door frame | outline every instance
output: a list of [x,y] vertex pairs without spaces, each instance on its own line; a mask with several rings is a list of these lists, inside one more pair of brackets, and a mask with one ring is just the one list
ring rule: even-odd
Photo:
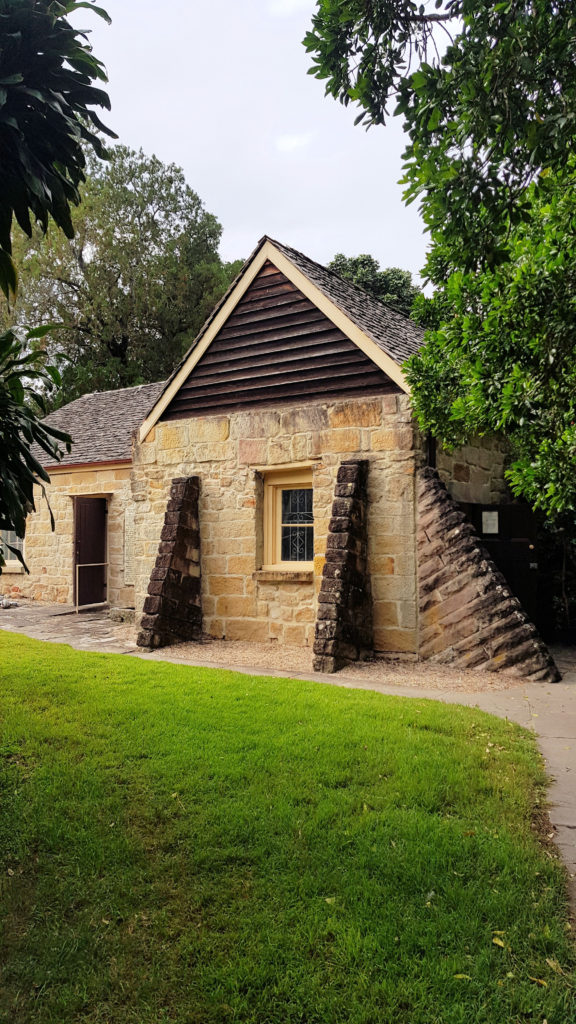
[[[109,574],[110,568],[108,558],[108,522],[110,493],[79,493],[71,496],[73,501],[73,527],[72,564],[73,578],[72,583],[73,603],[78,614],[79,609],[100,608],[108,604],[109,584]],[[77,578],[78,580],[77,565],[78,507],[78,499],[86,500],[95,499],[104,500],[105,504],[104,509],[104,583],[105,595],[103,601],[79,605],[77,602],[78,596]]]

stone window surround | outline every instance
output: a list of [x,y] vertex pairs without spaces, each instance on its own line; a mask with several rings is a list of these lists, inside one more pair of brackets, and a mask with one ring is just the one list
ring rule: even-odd
[[258,576],[266,577],[271,574],[298,577],[298,581],[311,580],[314,566],[313,561],[282,561],[280,551],[281,525],[281,491],[286,488],[299,487],[313,488],[313,462],[292,466],[283,466],[259,467],[257,471],[263,481],[262,526],[263,543],[262,562]]

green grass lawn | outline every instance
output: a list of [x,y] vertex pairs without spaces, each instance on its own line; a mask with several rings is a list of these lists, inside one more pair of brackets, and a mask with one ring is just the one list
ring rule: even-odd
[[533,740],[523,729],[477,711],[299,681],[264,678],[84,652],[0,633],[0,841],[2,922],[0,1020],[9,1024],[352,1024],[572,1024],[576,1019],[574,945],[567,923],[563,869],[538,842],[532,820],[542,798],[543,772]]

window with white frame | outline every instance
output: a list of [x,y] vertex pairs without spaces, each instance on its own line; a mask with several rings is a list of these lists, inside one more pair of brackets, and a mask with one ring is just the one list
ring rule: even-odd
[[24,572],[23,567],[14,551],[23,552],[24,542],[22,538],[19,538],[13,530],[1,530],[0,534],[5,562],[5,571],[11,571]]
[[314,526],[312,468],[298,468],[286,470],[264,472],[263,569],[312,569],[314,553]]

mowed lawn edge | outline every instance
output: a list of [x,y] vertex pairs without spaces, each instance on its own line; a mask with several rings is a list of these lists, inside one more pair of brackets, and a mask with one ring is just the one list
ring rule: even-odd
[[230,1021],[246,1024],[512,1024],[529,1021],[563,1024],[576,1019],[574,943],[569,924],[564,871],[550,849],[542,847],[534,824],[545,804],[545,775],[533,736],[518,726],[472,709],[294,680],[269,678],[84,652],[0,632],[0,836],[2,921],[0,1019],[20,1024],[213,1024]]

